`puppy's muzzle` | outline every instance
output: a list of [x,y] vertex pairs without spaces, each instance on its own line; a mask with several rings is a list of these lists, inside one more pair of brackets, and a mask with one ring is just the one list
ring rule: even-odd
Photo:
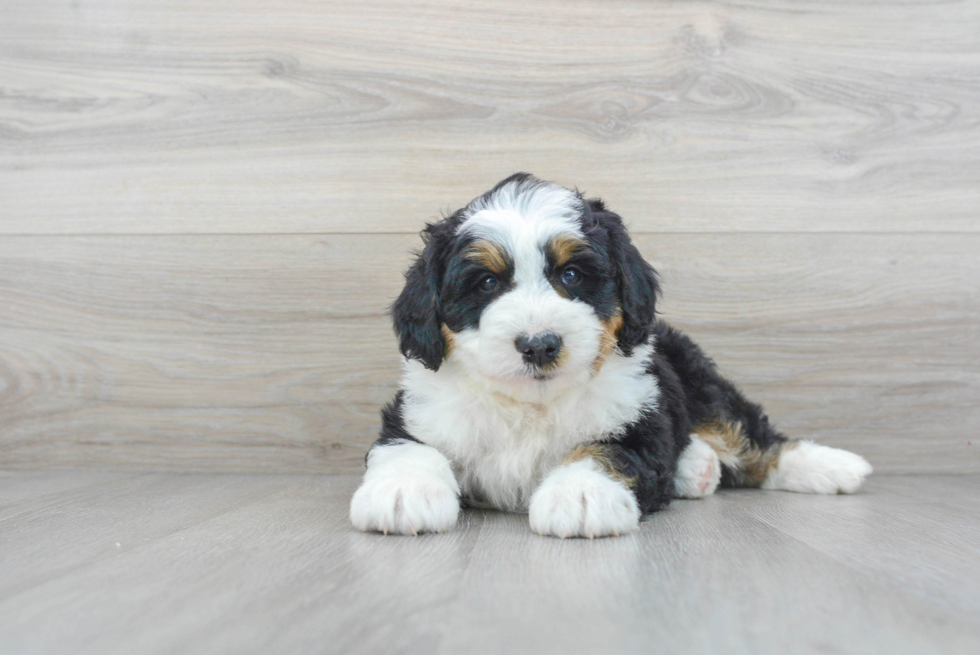
[[524,362],[540,368],[553,364],[558,358],[561,351],[562,341],[560,336],[552,332],[545,332],[532,336],[524,334],[519,335],[515,341],[515,347],[522,354]]

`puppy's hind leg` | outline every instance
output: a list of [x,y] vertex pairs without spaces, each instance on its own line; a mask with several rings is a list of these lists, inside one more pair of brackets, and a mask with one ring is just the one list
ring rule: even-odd
[[[858,455],[806,441],[789,440],[772,426],[762,407],[750,401],[728,380],[719,374],[715,365],[694,342],[678,331],[659,322],[655,327],[658,347],[670,362],[684,391],[686,408],[693,426],[692,431],[716,452],[721,464],[721,487],[759,487],[809,493],[854,493],[872,471],[871,466]],[[680,467],[689,453],[685,451],[678,463]],[[691,455],[700,446],[691,446]]]
[[764,489],[823,494],[854,493],[873,470],[869,463],[860,456],[844,450],[829,447],[802,440],[789,440],[769,428],[767,420],[760,423],[768,429],[765,438],[755,437],[743,427],[743,423],[731,423],[720,421],[700,425],[696,429],[703,440],[717,452],[723,466],[722,485],[732,487],[760,487]]

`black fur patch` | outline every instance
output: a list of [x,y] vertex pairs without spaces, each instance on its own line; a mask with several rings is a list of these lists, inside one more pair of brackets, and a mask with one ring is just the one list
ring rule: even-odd
[[447,221],[427,225],[421,235],[425,246],[405,275],[406,283],[401,293],[390,309],[395,332],[399,340],[400,351],[405,357],[419,359],[430,369],[437,370],[445,354],[445,347],[439,321],[439,297],[438,290],[442,276],[444,251],[451,238],[452,230]]
[[[487,266],[467,256],[468,250],[473,241],[473,237],[455,238],[455,242],[450,247],[447,257],[446,272],[440,286],[442,321],[454,332],[477,327],[483,310],[494,300],[511,289],[513,285],[514,264],[504,252],[505,266],[502,271],[494,271]],[[488,277],[493,277],[498,283],[491,292],[481,288],[481,282]]]
[[624,355],[629,356],[635,347],[647,341],[656,312],[656,301],[659,294],[659,286],[656,272],[643,258],[631,241],[621,217],[614,213],[606,210],[601,200],[591,199],[587,203],[586,214],[583,218],[583,230],[587,239],[595,244],[595,249],[603,251],[613,263],[619,303],[622,311],[623,324],[620,330],[617,345]]
[[[545,275],[551,284],[561,295],[587,303],[592,307],[599,318],[607,320],[613,316],[619,307],[619,297],[617,283],[617,273],[615,263],[606,250],[603,240],[593,233],[563,264],[556,260],[556,255],[550,249],[546,249],[546,266]],[[573,268],[581,274],[581,281],[572,287],[562,283],[562,275],[568,268]]]
[[420,442],[405,429],[402,413],[404,391],[399,390],[393,400],[386,404],[381,411],[381,420],[382,424],[379,437],[372,447],[387,445],[400,441]]

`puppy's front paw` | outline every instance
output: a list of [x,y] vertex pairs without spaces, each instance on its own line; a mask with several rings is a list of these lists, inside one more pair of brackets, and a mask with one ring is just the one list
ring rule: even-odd
[[443,532],[453,527],[456,523],[460,507],[455,489],[438,480],[432,480],[410,474],[403,476],[379,477],[365,481],[352,498],[349,517],[354,526],[360,530],[413,535],[423,532]]
[[362,484],[351,499],[350,518],[354,526],[363,531],[379,531],[384,533],[411,534],[446,531],[455,525],[460,509],[458,497],[459,487],[452,471],[450,462],[440,453],[430,446],[415,442],[404,441],[373,447],[369,453],[367,470]]
[[590,459],[585,459],[558,468],[546,477],[530,499],[529,518],[531,529],[540,534],[561,537],[597,537],[622,534],[637,529],[640,516],[640,512],[635,496],[622,482],[612,479]]

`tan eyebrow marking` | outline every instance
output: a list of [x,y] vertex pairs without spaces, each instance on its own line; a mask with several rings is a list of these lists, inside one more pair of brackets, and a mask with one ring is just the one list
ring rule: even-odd
[[548,247],[555,260],[556,266],[561,267],[570,260],[575,253],[586,246],[585,241],[573,235],[563,234],[555,237],[550,240]]
[[[547,249],[551,256],[557,269],[561,269],[577,252],[588,247],[588,244],[582,239],[574,235],[568,234],[562,234],[554,237],[547,243]],[[565,298],[571,298],[569,291],[561,283],[557,277],[551,277],[550,281],[552,286],[559,295]]]
[[508,258],[502,248],[496,243],[486,240],[479,240],[470,244],[464,254],[465,258],[478,263],[482,265],[492,272],[498,274],[505,272],[508,266]]

